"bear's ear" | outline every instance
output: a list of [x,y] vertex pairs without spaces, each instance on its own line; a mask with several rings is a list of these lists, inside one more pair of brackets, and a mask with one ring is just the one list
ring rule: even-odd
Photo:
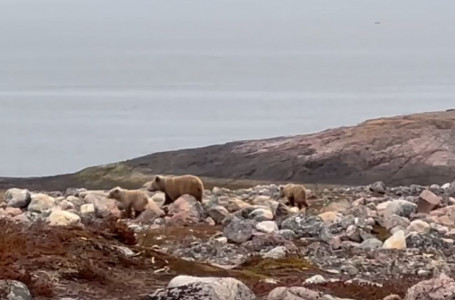
[[156,176],[155,179],[156,182],[160,182],[161,180],[160,176]]

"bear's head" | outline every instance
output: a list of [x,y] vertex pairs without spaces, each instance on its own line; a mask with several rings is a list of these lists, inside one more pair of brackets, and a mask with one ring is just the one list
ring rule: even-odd
[[163,191],[165,182],[164,178],[160,176],[156,176],[154,179],[154,180],[147,184],[147,190],[151,192],[159,191]]
[[279,197],[283,198],[285,196],[284,193],[284,187],[282,184],[279,188]]
[[120,187],[116,187],[112,189],[108,192],[107,198],[114,199],[119,199],[121,193],[121,189]]

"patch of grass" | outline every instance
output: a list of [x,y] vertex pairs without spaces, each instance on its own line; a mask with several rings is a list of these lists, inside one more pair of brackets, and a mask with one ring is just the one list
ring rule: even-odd
[[248,271],[257,274],[261,274],[267,276],[275,277],[284,276],[310,270],[318,270],[318,268],[314,266],[306,260],[300,258],[294,257],[278,259],[265,258],[265,259],[258,256],[254,256],[235,269],[239,270]]

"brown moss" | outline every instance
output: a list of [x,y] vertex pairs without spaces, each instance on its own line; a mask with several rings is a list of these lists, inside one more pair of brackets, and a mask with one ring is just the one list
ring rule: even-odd
[[404,298],[408,288],[415,284],[420,280],[417,278],[408,277],[406,278],[400,278],[392,279],[388,281],[382,282],[382,286],[372,284],[360,283],[350,283],[348,284],[340,281],[338,282],[328,282],[321,284],[313,284],[304,286],[310,289],[323,292],[338,297],[362,300],[366,299],[373,300],[378,300],[392,294],[396,294]]

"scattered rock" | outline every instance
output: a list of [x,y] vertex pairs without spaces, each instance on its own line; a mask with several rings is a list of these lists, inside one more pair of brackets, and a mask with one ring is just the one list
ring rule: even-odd
[[394,214],[384,219],[384,227],[389,230],[393,229],[391,228],[399,227],[403,229],[406,229],[410,224],[410,223],[409,219]]
[[271,291],[268,296],[266,300],[320,300],[323,295],[322,293],[318,292],[302,287],[278,287]]
[[383,194],[387,193],[386,192],[386,187],[383,181],[377,181],[369,186],[369,190],[374,193]]
[[206,218],[204,210],[200,202],[198,201],[192,196],[185,194],[180,197],[173,202],[169,207],[168,215],[172,216],[172,219],[178,223],[198,223]]
[[279,230],[278,234],[284,238],[288,240],[295,240],[297,237],[295,233],[291,230],[287,229],[283,229]]
[[431,229],[430,225],[426,222],[418,219],[411,222],[407,229],[408,232],[416,232],[420,234],[424,234],[429,233]]
[[73,210],[75,209],[75,205],[67,200],[65,199],[64,199],[57,205],[63,210]]
[[272,213],[275,212],[279,204],[278,201],[276,201],[267,196],[258,196],[253,200],[253,204],[255,205],[259,205],[268,207],[271,211]]
[[7,207],[4,212],[6,216],[14,217],[22,214],[23,213],[21,209],[13,207]]
[[429,190],[425,190],[420,194],[418,202],[418,210],[417,208],[418,213],[429,213],[434,207],[438,206],[441,202],[442,198],[436,195],[432,192]]
[[250,204],[242,200],[237,198],[232,198],[234,199],[229,199],[228,206],[227,208],[229,212],[235,212],[251,206]]
[[404,299],[405,300],[444,300],[455,299],[455,281],[451,278],[444,274],[441,274],[439,277],[421,282],[415,285],[409,289]]
[[307,284],[321,284],[327,282],[325,278],[323,276],[319,275],[316,275],[306,279],[304,283]]
[[229,211],[224,207],[219,205],[217,205],[210,207],[207,211],[208,215],[218,224],[221,224],[226,217],[230,215]]
[[411,202],[404,200],[392,200],[387,206],[384,212],[384,218],[388,218],[393,215],[397,215],[403,217],[409,218],[410,217],[412,213],[416,213],[417,211],[417,205]]
[[403,230],[398,230],[400,231],[395,232],[392,236],[385,241],[383,245],[383,248],[388,249],[405,249],[406,247],[406,242],[405,235]]
[[379,248],[383,247],[383,243],[379,240],[375,238],[371,238],[366,240],[365,240],[360,244],[360,248],[365,249],[371,250],[375,249],[379,249]]
[[250,239],[252,235],[253,231],[253,227],[250,221],[239,219],[241,218],[234,217],[228,225],[224,228],[223,233],[228,239],[230,241],[237,243],[243,243]]
[[322,212],[331,212],[329,211],[342,213],[344,212],[351,207],[351,205],[348,201],[344,200],[340,200],[342,201],[337,201],[329,203],[329,204],[322,209]]
[[54,207],[55,203],[55,199],[45,194],[32,194],[30,203],[28,206],[28,211],[34,212],[41,213]]
[[68,211],[61,210],[56,208],[55,210],[54,208],[48,218],[48,221],[51,226],[79,226],[81,223],[81,218],[77,215]]
[[11,220],[18,223],[27,224],[31,223],[31,220],[27,217],[26,213],[22,213],[22,214],[17,215],[13,217],[12,218]]
[[331,224],[337,221],[340,217],[341,216],[337,213],[333,211],[327,211],[329,212],[325,212],[318,215],[323,221],[323,222],[327,224]]
[[438,249],[442,250],[445,246],[443,239],[439,237],[432,234],[421,234],[414,232],[412,232],[406,236],[406,244],[408,248],[413,248],[420,249],[426,251],[429,249]]
[[278,246],[263,254],[262,256],[265,258],[279,259],[284,258],[286,257],[286,253],[287,251],[286,247],[282,246]]
[[354,225],[355,224],[355,220],[356,218],[352,215],[347,215],[343,217],[340,223],[342,228],[345,229],[347,229],[350,225]]
[[354,225],[351,225],[347,228],[346,232],[346,236],[352,241],[357,242],[361,242],[362,240],[361,235],[360,237],[360,232],[359,228]]
[[441,188],[442,189],[446,191],[450,188],[451,184],[452,183],[446,183],[442,185]]
[[6,298],[3,299],[10,300],[31,300],[33,299],[27,286],[23,283],[18,281],[12,280],[0,280],[0,294],[4,294]]
[[85,204],[81,205],[80,209],[80,213],[82,218],[94,219],[96,216],[95,208],[94,204],[90,203],[89,204]]
[[271,210],[267,208],[258,208],[254,210],[248,215],[248,218],[254,220],[258,222],[260,222],[273,219],[273,214]]
[[318,237],[320,233],[323,226],[323,222],[322,219],[316,216],[307,216],[302,214],[298,214],[290,217],[283,221],[281,225],[282,229],[287,229],[291,230],[295,233],[297,237]]
[[107,218],[111,216],[118,218],[120,218],[121,214],[118,206],[118,202],[115,200],[107,198],[105,193],[88,191],[84,198],[85,202],[93,204],[95,208],[95,213],[97,217],[102,218]]
[[14,188],[7,190],[4,195],[4,199],[7,204],[8,207],[22,208],[26,208],[29,204],[31,200],[31,193],[27,190],[25,189],[21,189]]
[[145,298],[151,300],[201,300],[205,299],[218,300],[252,300],[256,298],[252,291],[244,284],[238,280],[233,278],[196,277],[180,275],[172,279],[165,290],[159,290]]
[[279,230],[277,224],[273,221],[263,221],[256,224],[256,229],[259,231],[266,233],[271,233],[276,232]]

